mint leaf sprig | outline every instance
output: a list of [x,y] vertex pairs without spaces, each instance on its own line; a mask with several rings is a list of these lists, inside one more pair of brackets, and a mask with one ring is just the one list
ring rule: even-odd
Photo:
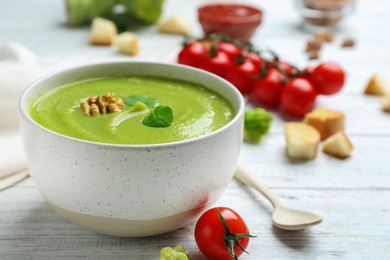
[[172,124],[173,120],[173,113],[172,109],[168,106],[163,106],[159,105],[158,99],[146,96],[138,95],[132,95],[134,96],[129,96],[124,99],[125,104],[129,106],[134,106],[138,102],[144,103],[150,111],[148,115],[141,120],[142,124],[149,127],[168,127]]

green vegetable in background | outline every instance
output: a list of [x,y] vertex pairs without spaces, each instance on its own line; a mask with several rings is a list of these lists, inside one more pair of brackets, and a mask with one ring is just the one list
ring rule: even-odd
[[160,250],[160,260],[188,260],[189,258],[189,256],[184,247],[182,244],[178,244],[174,249],[170,247],[165,247]]
[[273,121],[273,115],[269,112],[262,108],[258,108],[249,110],[245,111],[244,124],[244,140],[251,142],[257,143],[261,141],[263,136],[267,133]]
[[110,19],[116,23],[120,31],[123,30],[132,25],[149,24],[155,23],[160,17],[162,13],[162,8],[164,0],[66,0],[66,9],[69,23],[74,26],[89,24],[94,17],[100,17]]

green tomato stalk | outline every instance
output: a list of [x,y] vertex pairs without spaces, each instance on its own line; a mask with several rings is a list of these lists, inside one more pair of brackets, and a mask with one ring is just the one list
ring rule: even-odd
[[239,242],[239,238],[249,238],[256,237],[256,236],[249,234],[244,234],[232,233],[229,228],[224,218],[218,208],[218,214],[222,224],[225,230],[225,234],[223,238],[224,241],[233,259],[238,260],[238,258],[234,250],[234,246],[236,245],[244,252],[248,254],[248,252],[243,248]]

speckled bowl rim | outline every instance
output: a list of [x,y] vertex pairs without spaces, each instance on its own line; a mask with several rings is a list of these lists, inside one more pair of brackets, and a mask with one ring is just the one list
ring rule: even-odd
[[[135,149],[146,149],[177,146],[185,145],[204,140],[219,134],[229,128],[239,120],[245,109],[245,102],[242,95],[235,86],[226,80],[216,75],[201,69],[185,65],[161,62],[145,61],[107,61],[103,62],[96,62],[80,65],[58,70],[42,76],[34,81],[24,90],[19,99],[19,112],[26,120],[49,134],[55,135],[59,137],[77,142],[100,146],[109,147],[123,148],[125,147]],[[101,142],[90,141],[69,136],[56,132],[45,127],[33,120],[28,111],[29,94],[32,89],[48,78],[71,71],[75,71],[79,69],[85,69],[89,67],[109,65],[118,65],[121,64],[127,64],[160,65],[180,68],[190,70],[192,70],[197,73],[202,73],[207,75],[210,77],[223,82],[227,89],[234,93],[238,103],[237,110],[233,119],[222,127],[210,133],[197,137],[180,141],[154,144],[113,144]],[[221,95],[226,99],[234,106],[232,101],[223,94],[207,86],[203,86]],[[138,74],[133,74],[129,73],[129,75],[136,75]],[[195,81],[191,81],[189,82],[198,83]]]

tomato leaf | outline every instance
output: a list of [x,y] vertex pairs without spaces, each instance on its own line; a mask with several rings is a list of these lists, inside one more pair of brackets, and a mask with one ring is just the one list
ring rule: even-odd
[[149,127],[167,127],[171,125],[173,121],[173,114],[172,109],[168,106],[158,106],[151,110],[151,113],[142,120],[142,124]]

